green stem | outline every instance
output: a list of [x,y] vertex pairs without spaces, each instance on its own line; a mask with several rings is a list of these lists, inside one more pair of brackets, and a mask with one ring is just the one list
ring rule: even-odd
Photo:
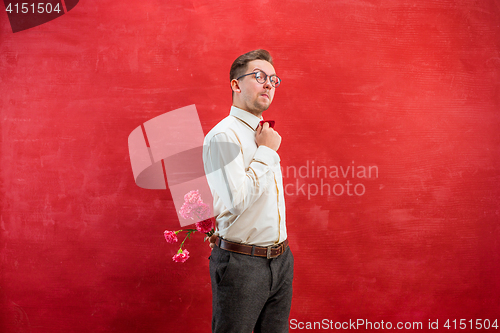
[[195,232],[198,230],[194,229],[189,229],[185,230],[181,230],[178,232],[183,231],[188,231],[188,232],[185,237],[180,246],[179,252],[180,251],[182,251],[182,247],[184,243],[190,235],[190,234]]
[[183,229],[175,231],[175,234],[177,234],[184,231],[193,232],[198,230],[195,229]]

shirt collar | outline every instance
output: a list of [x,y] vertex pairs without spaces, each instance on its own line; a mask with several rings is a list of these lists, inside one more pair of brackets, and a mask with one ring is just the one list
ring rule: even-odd
[[259,118],[251,113],[247,111],[241,109],[234,106],[231,107],[230,115],[231,115],[237,118],[243,122],[255,131],[258,127],[259,123],[264,118]]

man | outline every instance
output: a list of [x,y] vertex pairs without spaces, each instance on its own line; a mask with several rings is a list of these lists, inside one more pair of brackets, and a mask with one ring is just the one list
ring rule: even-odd
[[273,333],[288,332],[288,319],[291,305],[294,258],[288,246],[286,226],[284,193],[280,165],[280,158],[277,152],[281,143],[281,137],[267,122],[261,125],[262,113],[268,109],[273,100],[276,88],[281,82],[275,71],[270,54],[264,50],[255,50],[239,56],[231,66],[230,77],[233,99],[230,115],[217,124],[205,137],[203,159],[208,182],[214,198],[214,212],[217,224],[217,234],[211,237],[210,273],[212,286],[213,306],[212,331],[218,333]]

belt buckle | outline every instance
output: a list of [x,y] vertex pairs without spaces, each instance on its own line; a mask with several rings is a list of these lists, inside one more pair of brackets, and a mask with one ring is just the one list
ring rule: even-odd
[[267,247],[267,259],[273,259],[278,257],[280,255],[278,254],[274,256],[271,255],[271,251],[273,247],[273,245],[271,245]]

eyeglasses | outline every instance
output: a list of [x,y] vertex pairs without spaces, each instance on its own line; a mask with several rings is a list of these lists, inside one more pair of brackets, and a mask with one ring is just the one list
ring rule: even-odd
[[275,74],[268,76],[265,72],[261,71],[256,71],[258,72],[254,72],[246,74],[241,76],[236,79],[237,80],[241,79],[243,77],[250,75],[255,75],[255,78],[258,83],[263,84],[265,83],[268,77],[272,86],[276,88],[277,87],[281,84],[281,79],[277,76]]

